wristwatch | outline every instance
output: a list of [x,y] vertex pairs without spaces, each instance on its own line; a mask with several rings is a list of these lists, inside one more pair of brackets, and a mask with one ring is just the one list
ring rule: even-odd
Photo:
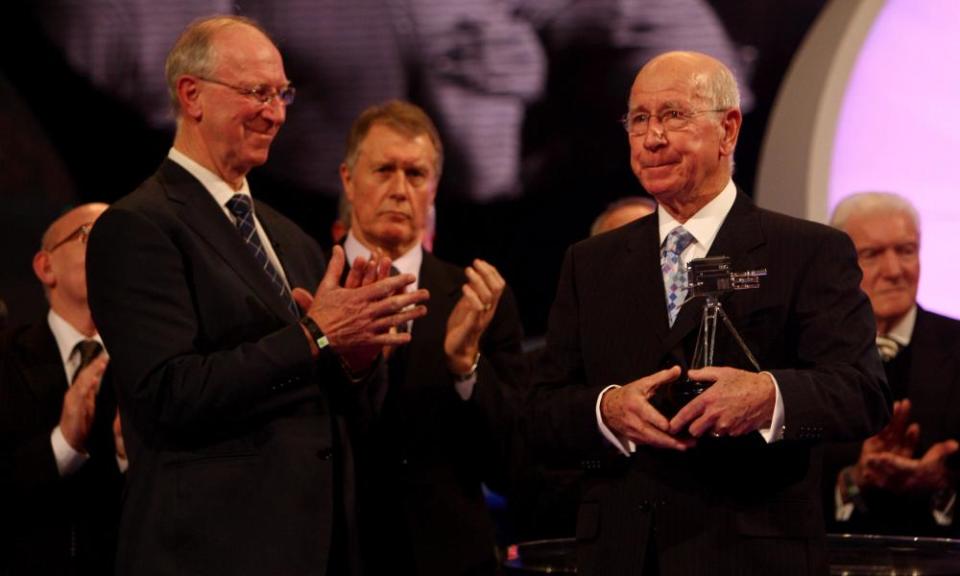
[[300,322],[306,329],[317,346],[320,351],[324,350],[329,344],[329,340],[314,320],[306,314]]
[[453,378],[455,383],[465,382],[465,381],[469,380],[475,376],[477,371],[480,358],[480,354],[478,351],[472,365],[467,373],[463,374],[453,374]]

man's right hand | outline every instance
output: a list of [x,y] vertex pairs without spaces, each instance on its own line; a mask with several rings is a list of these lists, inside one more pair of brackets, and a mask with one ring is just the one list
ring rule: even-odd
[[86,453],[86,442],[90,432],[94,418],[96,398],[104,372],[108,363],[108,356],[102,351],[98,356],[78,373],[73,383],[68,389],[65,395],[59,425],[64,438],[71,447],[78,452]]
[[950,484],[950,475],[945,464],[946,458],[960,449],[960,445],[953,439],[933,444],[921,458],[913,458],[920,432],[919,424],[910,422],[911,405],[908,398],[894,403],[892,419],[881,432],[865,441],[862,447],[860,457],[852,470],[853,481],[860,487],[873,487],[898,493],[916,492],[920,493],[936,491]]
[[604,424],[622,439],[626,438],[638,444],[644,444],[662,448],[684,450],[693,445],[696,440],[688,439],[679,439],[669,434],[669,420],[651,405],[650,400],[660,387],[676,380],[682,374],[679,365],[636,380],[618,388],[613,388],[605,392],[601,399],[600,411]]
[[314,295],[298,287],[292,292],[295,300],[317,324],[327,338],[333,350],[339,354],[354,373],[366,369],[380,353],[384,346],[394,346],[409,343],[410,333],[393,331],[390,328],[426,315],[426,307],[419,304],[429,299],[429,291],[422,289],[407,293],[402,290],[416,280],[412,274],[390,275],[390,259],[385,257],[368,261],[358,258],[341,287],[340,280],[345,264],[345,257],[342,247],[334,246],[328,268]]

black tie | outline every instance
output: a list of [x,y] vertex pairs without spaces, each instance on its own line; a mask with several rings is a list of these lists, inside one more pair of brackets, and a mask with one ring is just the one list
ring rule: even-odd
[[242,194],[236,194],[227,201],[226,205],[236,218],[236,225],[243,240],[257,262],[269,278],[276,291],[285,302],[288,308],[295,318],[300,318],[299,310],[280,274],[269,260],[262,244],[254,222],[251,200],[249,196]]
[[80,362],[72,377],[71,382],[75,381],[81,370],[87,366],[99,355],[102,350],[101,344],[95,340],[87,339],[77,343],[74,348],[74,353],[79,353],[80,358]]

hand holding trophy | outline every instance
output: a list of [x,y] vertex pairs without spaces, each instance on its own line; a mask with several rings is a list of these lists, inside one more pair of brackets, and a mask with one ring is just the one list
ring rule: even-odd
[[[692,260],[687,266],[688,288],[688,302],[701,296],[704,300],[700,326],[690,367],[696,369],[715,365],[716,340],[718,323],[722,322],[754,368],[760,372],[759,364],[724,311],[719,300],[722,295],[738,290],[755,289],[759,287],[760,277],[766,276],[766,269],[737,272],[730,271],[730,258],[725,255]],[[689,402],[707,389],[712,383],[692,380],[686,374],[668,385],[660,409],[665,416],[671,417]]]

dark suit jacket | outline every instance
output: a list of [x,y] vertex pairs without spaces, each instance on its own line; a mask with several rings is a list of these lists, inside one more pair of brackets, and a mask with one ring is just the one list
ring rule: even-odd
[[[904,395],[911,400],[911,419],[920,425],[920,436],[915,454],[919,458],[934,444],[951,438],[960,440],[960,322],[919,308],[910,345],[902,350],[891,363],[888,379],[897,399]],[[931,515],[930,494],[896,495],[880,491],[865,490],[862,494],[867,510],[864,514],[856,510],[847,522],[834,522],[836,478],[842,468],[857,463],[862,443],[829,444],[825,451],[823,485],[824,505],[830,531],[951,537],[960,535],[956,519],[952,527],[940,527]]]
[[[103,214],[89,240],[87,258],[90,306],[113,361],[130,465],[118,549],[118,571],[122,574],[245,574],[324,575],[331,552],[345,554],[349,547],[332,539],[350,531],[333,529],[337,519],[350,526],[350,457],[336,407],[330,403],[330,389],[339,379],[339,368],[333,357],[314,363],[304,333],[219,206],[197,180],[178,165],[167,159],[150,179]],[[257,214],[283,266],[291,286],[315,290],[326,265],[318,245],[291,222],[262,203],[256,203]]]
[[121,493],[123,480],[116,463],[112,427],[116,404],[107,378],[98,393],[94,423],[87,448],[90,457],[79,470],[66,478],[59,475],[50,439],[51,432],[59,424],[64,396],[68,387],[63,365],[54,337],[47,324],[43,322],[12,331],[5,337],[0,354],[0,499],[3,511],[0,574],[48,575],[69,574],[107,575],[112,573]]
[[[784,440],[767,445],[757,432],[740,438],[702,439],[698,447],[685,453],[640,446],[630,459],[616,453],[598,431],[595,407],[600,390],[611,384],[624,384],[690,358],[702,307],[699,298],[684,305],[672,330],[668,326],[659,256],[658,217],[654,214],[617,230],[573,245],[567,254],[549,324],[546,352],[533,389],[529,413],[532,445],[546,456],[579,458],[595,477],[583,496],[577,525],[578,558],[581,574],[636,574],[644,564],[658,564],[662,574],[826,574],[819,486],[820,456],[813,446],[824,439],[865,437],[879,429],[888,418],[886,388],[873,341],[874,321],[867,297],[859,290],[860,274],[851,242],[845,235],[829,228],[756,208],[740,193],[711,247],[710,255],[729,255],[734,271],[767,268],[759,289],[730,293],[721,298],[722,306],[763,368],[777,379],[785,408]],[[717,344],[718,364],[753,369],[721,326]]]
[[[481,340],[481,357],[472,396],[466,402],[459,397],[445,362],[443,348],[447,322],[466,281],[464,271],[425,252],[419,275],[419,286],[430,290],[427,315],[413,323],[411,344],[395,350],[389,361],[389,389],[380,392],[381,403],[368,399],[375,407],[357,441],[358,499],[364,559],[368,574],[438,576],[491,573],[495,570],[493,525],[481,489],[481,482],[502,490],[507,476],[507,452],[525,366],[521,353],[522,331],[514,298],[509,289],[504,292],[492,321]],[[372,385],[370,392],[376,398],[378,391]]]

